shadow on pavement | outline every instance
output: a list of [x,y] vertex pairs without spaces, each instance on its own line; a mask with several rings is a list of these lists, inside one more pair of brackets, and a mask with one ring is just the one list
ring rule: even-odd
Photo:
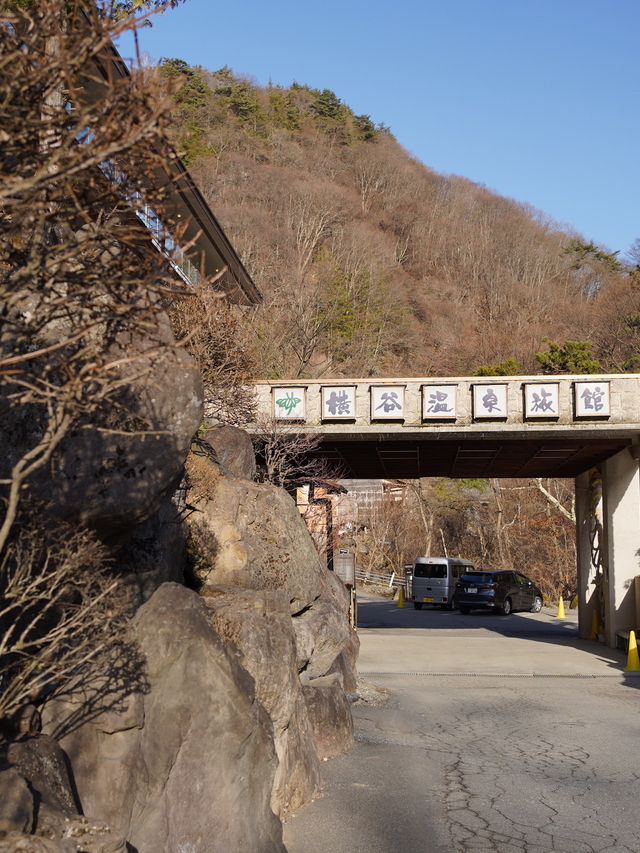
[[575,617],[562,621],[554,621],[550,614],[541,614],[515,613],[505,616],[486,610],[476,610],[465,616],[456,610],[450,611],[425,607],[420,611],[415,610],[409,601],[402,610],[394,600],[371,599],[358,597],[358,627],[367,628],[421,629],[436,630],[459,630],[482,629],[508,636],[519,636],[550,635],[569,638],[578,637],[578,626]]
[[[579,639],[577,619],[573,613],[566,621],[556,620],[549,611],[540,614],[516,613],[505,616],[488,611],[478,610],[465,615],[456,610],[448,611],[437,608],[414,610],[410,601],[403,609],[398,608],[396,600],[360,597],[358,601],[358,627],[364,629],[381,630],[410,630],[417,633],[428,632],[438,635],[442,632],[455,632],[459,635],[471,634],[471,642],[475,631],[511,638],[522,638],[530,641],[556,645],[591,652],[595,658],[621,674],[625,663],[622,654],[595,641]],[[640,688],[640,676],[631,674],[625,677],[625,683],[633,687]]]

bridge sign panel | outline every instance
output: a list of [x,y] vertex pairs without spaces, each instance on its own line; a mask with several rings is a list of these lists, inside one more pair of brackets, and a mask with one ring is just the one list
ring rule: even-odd
[[555,382],[547,383],[526,383],[524,387],[525,393],[525,418],[530,419],[556,419],[560,416],[559,399],[559,383]]
[[456,407],[457,399],[457,384],[424,384],[422,387],[422,420],[455,420],[457,416],[457,411]]
[[501,419],[506,419],[508,414],[507,403],[507,383],[494,383],[490,384],[473,384],[473,414],[474,420],[483,420],[488,419],[492,420]]
[[341,385],[339,386],[322,386],[321,392],[322,404],[322,421],[337,420],[354,420],[356,416],[356,386],[352,385]]
[[306,418],[306,388],[301,386],[296,387],[292,386],[282,387],[273,386],[272,390],[273,404],[273,412],[276,420],[289,420],[304,421]]
[[574,383],[575,416],[578,418],[587,417],[610,417],[610,383],[607,381],[586,382],[578,381]]
[[371,420],[404,420],[405,414],[405,385],[382,385],[380,386],[371,386],[370,390],[371,406]]

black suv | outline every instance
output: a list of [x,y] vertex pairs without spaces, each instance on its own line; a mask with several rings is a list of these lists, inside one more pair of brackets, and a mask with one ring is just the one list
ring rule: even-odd
[[501,570],[499,571],[477,572],[464,574],[457,583],[455,593],[455,604],[462,614],[467,614],[473,609],[494,609],[505,615],[517,610],[527,610],[534,613],[540,612],[543,602],[542,592],[529,578],[513,570]]

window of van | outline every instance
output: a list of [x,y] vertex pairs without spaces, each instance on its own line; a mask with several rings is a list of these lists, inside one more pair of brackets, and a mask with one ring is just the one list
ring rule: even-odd
[[421,578],[435,578],[442,579],[447,577],[447,566],[440,564],[427,564],[417,563],[414,568],[414,577]]

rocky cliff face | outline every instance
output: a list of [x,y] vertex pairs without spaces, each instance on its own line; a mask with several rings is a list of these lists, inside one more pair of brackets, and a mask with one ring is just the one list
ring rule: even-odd
[[[239,654],[242,663],[254,679],[257,695],[272,720],[279,765],[274,783],[272,804],[276,813],[284,817],[311,799],[318,786],[318,754],[316,746],[339,728],[343,733],[331,755],[348,750],[352,744],[351,712],[345,689],[354,692],[357,638],[349,623],[349,596],[342,582],[323,566],[295,503],[285,491],[268,484],[256,484],[241,476],[225,477],[213,461],[200,459],[198,465],[190,467],[192,513],[188,520],[190,546],[196,578],[216,629]],[[333,689],[344,701],[325,706],[326,714],[317,712],[319,701],[314,685],[331,673]],[[224,458],[229,444],[236,447],[249,439],[228,427],[226,432],[209,438],[218,459]],[[206,549],[209,542],[216,542],[215,549]],[[236,458],[248,457],[246,450]]]
[[[349,598],[339,579],[323,567],[293,500],[282,490],[250,481],[255,469],[248,435],[226,427],[207,436],[212,452],[189,465],[189,490],[181,499],[191,510],[184,524],[178,501],[140,489],[140,508],[131,510],[133,517],[147,519],[131,527],[123,545],[120,522],[116,565],[136,582],[140,607],[131,626],[131,642],[143,666],[133,681],[126,667],[79,694],[49,703],[43,711],[47,734],[24,733],[8,752],[0,780],[0,790],[13,791],[0,815],[0,849],[57,850],[83,849],[91,853],[124,853],[126,842],[140,853],[187,850],[193,853],[236,850],[283,851],[281,821],[313,798],[320,785],[319,760],[347,751],[353,743],[349,693],[354,691],[357,638],[348,622]],[[182,584],[185,574],[197,591]],[[45,763],[32,757],[47,754]]]

